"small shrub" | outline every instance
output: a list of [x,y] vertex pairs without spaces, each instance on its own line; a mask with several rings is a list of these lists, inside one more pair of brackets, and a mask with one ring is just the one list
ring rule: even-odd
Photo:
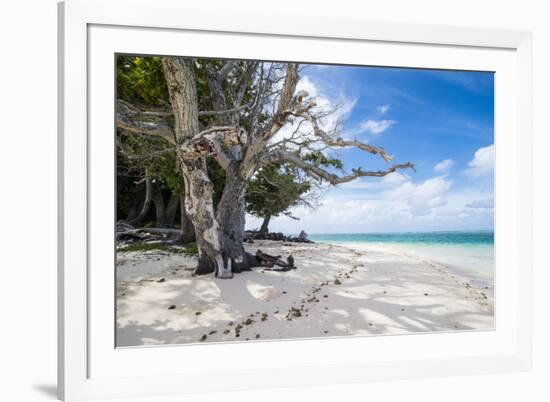
[[188,254],[194,255],[198,255],[198,248],[196,242],[194,242],[189,244],[184,248],[184,252]]

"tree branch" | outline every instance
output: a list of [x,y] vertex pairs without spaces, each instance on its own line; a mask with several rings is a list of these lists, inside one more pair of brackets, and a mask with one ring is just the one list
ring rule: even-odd
[[241,79],[240,87],[236,94],[236,97],[234,101],[234,106],[237,107],[241,105],[245,92],[256,71],[259,64],[258,62],[247,62],[247,67]]
[[236,145],[244,143],[246,134],[244,129],[238,127],[230,126],[214,126],[204,130],[200,132],[191,139],[191,143],[199,141],[202,138],[207,138],[211,140],[216,139],[222,142],[227,145]]
[[[226,98],[223,86],[223,82],[227,75],[235,63],[230,61],[225,63],[221,70],[218,71],[213,65],[207,64],[207,80],[211,99],[214,110],[219,111],[228,109]],[[214,114],[216,124],[231,124],[232,121],[231,116],[222,113],[220,114]]]
[[[127,108],[130,113],[135,113],[138,115],[145,117],[149,116],[164,117],[169,118],[173,117],[173,111],[154,111],[142,110],[136,106],[125,101],[117,98],[117,108],[119,104],[124,104],[123,107]],[[223,110],[199,111],[198,114],[200,116],[217,115],[228,114],[238,112],[251,107],[249,103],[245,105],[243,105],[229,109]]]
[[218,73],[218,77],[220,81],[224,80],[232,69],[235,66],[236,62],[235,60],[229,60],[231,61],[227,61],[223,67],[222,67]]
[[128,159],[137,160],[141,160],[155,157],[170,153],[175,153],[176,151],[175,147],[166,148],[161,150],[154,151],[139,155],[131,153],[124,149],[119,146],[119,148]]
[[333,147],[347,147],[352,146],[375,155],[380,155],[386,162],[390,162],[394,157],[386,153],[383,147],[378,147],[363,143],[356,140],[345,140],[340,137],[335,138],[328,134],[322,129],[319,126],[317,117],[310,113],[311,109],[316,106],[315,102],[311,101],[304,105],[299,105],[295,111],[290,111],[290,114],[299,117],[301,117],[310,122],[313,128],[314,135],[321,139],[326,145]]
[[203,111],[199,111],[198,114],[199,116],[218,115],[230,114],[233,113],[238,112],[245,109],[249,107],[249,105],[241,105],[241,106],[230,109],[221,110]]
[[116,100],[116,127],[126,132],[140,134],[155,136],[163,138],[173,144],[175,144],[175,139],[172,124],[168,120],[165,115],[161,116],[143,112],[129,103],[119,99]]
[[333,185],[345,183],[361,177],[382,177],[401,169],[409,168],[414,170],[414,165],[409,162],[401,164],[396,164],[385,170],[371,171],[363,171],[361,168],[353,169],[351,174],[340,176],[323,169],[316,165],[303,160],[297,155],[293,153],[281,150],[273,152],[267,160],[273,161],[277,160],[290,163],[301,169],[309,175],[317,180],[324,180]]
[[285,79],[276,111],[274,115],[267,131],[264,135],[265,140],[272,138],[287,121],[293,103],[298,102],[298,99],[301,100],[301,93],[294,97],[294,95],[299,78],[297,70],[298,69],[298,65],[294,63],[288,63]]

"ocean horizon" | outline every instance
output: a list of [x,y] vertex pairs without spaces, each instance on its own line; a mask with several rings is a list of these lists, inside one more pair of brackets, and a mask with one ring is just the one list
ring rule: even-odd
[[494,244],[494,231],[490,230],[476,230],[474,231],[434,231],[412,232],[383,232],[349,233],[314,233],[308,234],[308,238],[314,241],[325,242],[335,241],[340,242],[380,242],[403,243],[423,243],[446,244]]

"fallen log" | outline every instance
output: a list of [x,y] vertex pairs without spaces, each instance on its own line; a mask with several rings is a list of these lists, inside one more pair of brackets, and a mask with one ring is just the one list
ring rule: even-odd
[[124,232],[129,231],[135,229],[132,225],[124,221],[118,221],[116,224],[116,231],[119,232]]
[[161,242],[172,243],[176,242],[181,231],[176,229],[154,228],[138,228],[126,229],[126,227],[121,225],[117,225],[117,234],[116,232],[117,241],[122,242]]
[[256,254],[256,258],[259,262],[260,266],[271,270],[280,271],[286,271],[297,268],[294,265],[294,259],[292,255],[288,256],[286,262],[282,260],[280,255],[276,256],[270,255],[261,251],[262,250],[257,250]]
[[137,242],[137,241],[141,242],[155,240],[155,237],[152,236],[145,233],[141,233],[134,230],[128,230],[130,231],[119,232],[116,234],[116,238],[118,242]]
[[136,231],[140,233],[146,233],[154,235],[159,235],[159,236],[175,238],[179,236],[181,234],[181,230],[177,229],[161,228],[137,228]]

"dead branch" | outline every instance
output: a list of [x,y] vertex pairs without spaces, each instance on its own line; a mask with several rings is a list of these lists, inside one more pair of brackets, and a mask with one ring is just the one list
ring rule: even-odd
[[168,120],[166,115],[151,114],[140,110],[129,103],[117,98],[116,105],[116,122],[117,128],[126,133],[130,133],[147,135],[160,137],[174,144],[175,140],[172,125]]
[[309,102],[308,104],[295,111],[289,111],[289,113],[295,116],[300,117],[310,122],[313,128],[314,135],[318,137],[327,145],[333,147],[355,147],[372,154],[379,155],[387,162],[391,161],[393,157],[385,152],[384,147],[378,147],[363,143],[356,140],[345,140],[340,137],[335,138],[328,134],[319,126],[317,117],[310,113],[310,110],[317,105],[313,102]]
[[246,104],[248,105],[243,105],[229,109],[222,110],[218,111],[219,110],[205,111],[199,111],[198,114],[199,116],[220,115],[229,114],[242,111],[250,107],[250,105]]
[[[289,63],[287,67],[283,86],[275,114],[274,115],[267,131],[263,136],[267,140],[273,137],[287,121],[292,103],[297,101],[294,95],[299,78],[297,70],[298,65],[294,63]],[[300,97],[300,94],[296,95]]]
[[382,177],[394,172],[399,169],[404,169],[409,168],[414,170],[414,165],[409,162],[401,164],[396,164],[385,170],[371,171],[363,171],[361,168],[353,169],[351,174],[339,176],[324,169],[312,163],[305,161],[295,154],[284,150],[277,150],[279,151],[274,151],[269,159],[272,161],[277,160],[291,163],[301,169],[316,180],[324,180],[333,185],[345,183],[361,177]]
[[166,148],[161,150],[149,152],[144,154],[139,154],[141,155],[131,153],[123,149],[123,155],[129,159],[136,160],[140,160],[152,158],[170,153],[175,153],[176,151],[177,150],[173,147],[169,147],[171,148]]
[[273,269],[271,270],[283,271],[287,271],[291,269],[297,269],[294,265],[294,259],[291,254],[287,259],[287,262],[284,262],[281,258],[281,256],[276,256],[270,255],[261,251],[262,250],[257,250],[256,254],[256,258],[262,267],[268,268],[272,268],[275,266],[281,267],[277,269]]

